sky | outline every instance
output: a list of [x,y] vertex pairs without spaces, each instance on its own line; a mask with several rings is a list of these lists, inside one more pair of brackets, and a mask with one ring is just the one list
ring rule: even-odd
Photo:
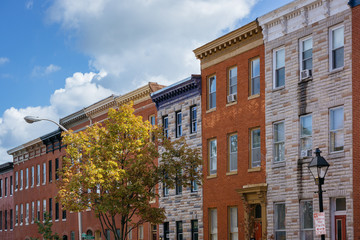
[[290,0],[137,0],[1,0],[0,4],[0,89],[0,164],[12,160],[7,151],[56,129],[55,125],[48,122],[40,122],[33,124],[28,124],[23,120],[24,116],[31,115],[51,119],[56,121],[112,94],[120,95],[144,85],[149,81],[167,85],[183,79],[192,74],[200,73],[200,63],[193,54],[193,50],[291,1]]

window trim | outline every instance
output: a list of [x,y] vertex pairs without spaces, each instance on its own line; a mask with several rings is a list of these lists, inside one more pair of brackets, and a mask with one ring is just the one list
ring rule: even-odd
[[[285,152],[284,155],[284,159],[279,159],[281,160],[276,161],[276,156],[275,145],[280,143],[281,145],[281,142],[284,146],[285,149],[286,138],[285,131],[285,121],[283,120],[275,122],[273,124],[273,137],[274,135],[273,142],[273,161],[274,163],[278,163],[285,162]],[[284,140],[282,141],[275,142],[275,125],[279,125],[277,124],[283,124],[284,126]]]
[[[213,138],[208,140],[208,176],[216,176],[217,174],[217,138]],[[216,156],[212,158],[215,158],[215,167],[216,165],[215,172],[213,173],[211,173],[211,157],[212,159],[211,154],[211,142],[215,141],[216,151]]]
[[[162,115],[162,124],[164,136],[167,138],[169,138],[169,120],[168,115],[164,115],[163,117]],[[166,123],[167,123],[165,126],[165,120],[166,118]]]
[[[237,95],[238,89],[237,85],[238,85],[238,69],[236,65],[232,66],[227,69],[227,96],[234,94]],[[232,69],[236,69],[236,76],[233,77],[236,77],[236,84],[233,85],[231,85],[230,77],[230,73]],[[236,89],[235,93],[231,93],[231,91],[230,91],[232,86],[235,86],[236,85]],[[235,103],[237,101],[236,99]]]
[[[299,135],[300,145],[299,143],[300,151],[300,156],[301,158],[305,158],[309,156],[303,157],[301,157],[301,152],[304,150],[309,151],[307,150],[312,150],[313,146],[313,144],[312,144],[310,149],[303,149],[302,146],[302,140],[304,139],[311,138],[311,144],[313,139],[313,130],[312,132],[313,122],[312,113],[308,113],[310,114],[302,115],[299,118],[300,131]],[[302,119],[306,118],[307,117],[311,117],[311,135],[302,136]]]
[[[208,213],[209,223],[208,221],[209,225],[209,239],[212,239],[212,235],[214,235],[218,236],[218,221],[217,212],[217,208],[209,208]],[[212,211],[215,211],[216,221],[216,229],[215,227],[216,232],[212,232],[212,227],[211,227],[213,219],[212,216]]]
[[[235,133],[228,134],[228,142],[227,140],[228,148],[228,172],[237,172],[238,170],[238,143],[239,145],[238,138],[238,134],[237,132],[233,132]],[[237,147],[237,151],[235,152],[231,152],[231,137],[234,137],[232,136],[236,136]],[[236,169],[231,169],[231,154],[237,153],[236,154]]]
[[[181,111],[176,111],[175,114],[175,124],[176,130],[175,132],[176,138],[181,138],[179,137],[183,136],[182,119],[182,111],[180,110]],[[180,122],[179,119],[179,114],[180,116]]]
[[[273,71],[273,90],[279,89],[285,87],[286,81],[286,59],[286,53],[285,46],[281,46],[281,47],[274,49],[273,50],[273,67],[272,65]],[[277,61],[276,54],[277,52],[283,50],[284,50],[284,76],[284,85],[278,86],[276,86],[276,71],[278,70],[276,64],[276,59]]]
[[[217,109],[216,108],[216,76],[217,75],[213,74],[208,77],[207,78],[207,110]],[[210,85],[210,80],[213,79],[215,80],[215,91],[213,92],[211,92]],[[211,103],[210,98],[211,94],[215,94],[215,106],[211,106]]]
[[[313,237],[314,235],[314,221],[313,224],[313,228],[309,229],[310,228],[304,228],[304,221],[303,212],[304,202],[310,202],[312,203],[312,207],[314,207],[313,201],[312,199],[303,199],[305,200],[300,200],[299,208],[300,212],[300,236],[301,240],[302,240],[302,235],[303,237],[302,233],[308,231],[312,231],[313,233]],[[313,214],[314,212],[314,208],[313,209]]]
[[[345,29],[344,24],[338,24],[340,25],[336,25],[329,28],[329,65],[329,71],[331,72],[344,69],[345,63]],[[344,36],[343,34],[344,40],[344,45],[342,46],[344,53],[343,66],[337,68],[333,68],[333,53],[334,49],[332,48],[333,42],[333,34],[334,30],[340,29],[338,28],[343,28],[344,30]],[[339,49],[338,47],[337,49]]]
[[[260,95],[261,89],[261,85],[260,83],[259,89],[259,93],[253,93],[253,80],[258,77],[259,78],[259,82],[261,82],[261,77],[260,79],[261,73],[261,61],[260,56],[257,56],[250,59],[249,60],[249,97],[256,96]],[[253,62],[257,60],[259,60],[259,75],[254,77],[253,74]]]
[[[228,233],[229,239],[232,239],[232,234],[235,234],[236,233],[238,237],[239,235],[239,219],[238,206],[228,206]],[[237,227],[236,228],[237,232],[232,232],[231,223],[232,223],[231,218],[232,220],[231,215],[231,209],[236,209],[236,219],[237,225],[236,223]]]
[[[192,105],[194,106],[190,106],[190,134],[196,133],[198,128],[197,122],[198,124],[197,117],[197,111],[198,113],[197,105]],[[194,114],[193,109],[195,109],[195,117]]]
[[[344,151],[345,141],[345,136],[344,127],[345,121],[344,106],[339,106],[335,107],[329,108],[329,141],[329,153],[335,153],[342,152]],[[334,110],[340,109],[341,107],[343,111],[343,127],[344,128],[340,129],[331,130],[331,111]],[[343,144],[342,149],[337,151],[333,150],[332,151],[331,142],[331,132],[335,132],[339,130],[342,130],[343,134]]]
[[[285,202],[278,202],[274,203],[274,230],[275,240],[276,240],[276,233],[279,232],[285,232],[285,236],[286,234],[286,206]],[[276,206],[279,205],[284,205],[284,209],[285,213],[284,214],[284,219],[285,217],[284,222],[285,228],[283,229],[278,229],[277,223],[278,215],[276,210]]]
[[[304,70],[306,69],[303,69],[303,60],[304,62],[303,55],[303,42],[304,42],[310,39],[312,40],[312,55],[311,59],[313,60],[313,39],[312,35],[310,35],[301,39],[299,39],[299,67],[300,73]],[[312,71],[312,68],[311,69]],[[300,77],[301,79],[301,76]]]
[[[250,148],[249,157],[250,155],[249,163],[250,169],[258,168],[261,167],[261,131],[261,127],[255,127],[250,129],[250,142],[249,146]],[[258,149],[253,147],[253,132],[257,130],[259,130],[260,132],[260,146],[258,147],[260,152],[260,158],[259,165],[257,166],[253,166],[253,149]]]

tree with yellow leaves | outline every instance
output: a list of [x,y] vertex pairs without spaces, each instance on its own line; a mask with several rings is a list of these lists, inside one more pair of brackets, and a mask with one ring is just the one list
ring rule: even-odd
[[[131,104],[122,106],[117,110],[109,109],[108,118],[104,123],[97,123],[77,133],[71,131],[63,133],[63,143],[67,145],[66,151],[67,155],[64,159],[60,176],[58,197],[65,209],[76,212],[91,209],[95,212],[100,222],[105,236],[105,229],[112,231],[116,240],[125,240],[131,230],[146,222],[150,222],[154,224],[161,223],[165,218],[164,210],[151,205],[150,202],[157,197],[156,188],[160,182],[170,188],[174,187],[176,182],[180,182],[185,186],[189,186],[191,181],[200,182],[201,177],[199,171],[201,163],[200,152],[196,149],[191,149],[183,139],[172,141],[163,136],[162,129],[152,125],[147,121],[143,121],[141,116],[134,116],[134,110]],[[160,157],[161,163],[156,162]]]

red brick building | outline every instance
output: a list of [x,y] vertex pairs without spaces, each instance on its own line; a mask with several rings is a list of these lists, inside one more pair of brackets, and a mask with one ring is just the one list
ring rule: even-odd
[[[56,200],[58,190],[56,184],[58,179],[57,170],[61,168],[62,157],[66,154],[65,149],[61,142],[61,129],[55,131],[17,147],[8,151],[9,154],[13,155],[14,171],[14,193],[13,214],[14,222],[13,239],[30,239],[30,237],[40,237],[35,220],[38,219],[42,220],[44,212],[47,211],[52,217],[53,226],[52,230],[60,235],[61,239],[79,239],[79,229],[88,235],[95,236],[95,239],[105,239],[102,233],[100,224],[93,211],[84,211],[79,214],[63,210],[62,207]],[[102,121],[107,118],[108,109],[133,101],[136,115],[142,116],[144,120],[152,120],[155,124],[156,108],[150,97],[151,93],[163,87],[155,83],[150,83],[145,86],[119,97],[111,96],[70,115],[60,119],[60,124],[68,129],[79,131],[96,122]],[[158,239],[158,230],[156,225],[144,224],[132,232],[130,239]],[[112,233],[107,230],[107,238],[113,239]],[[153,204],[158,205],[157,200]]]
[[266,235],[266,208],[265,157],[264,72],[264,48],[261,30],[256,20],[209,43],[194,50],[196,57],[201,60],[202,90],[202,139],[204,166],[203,204],[204,214],[204,239],[248,239],[252,237],[256,239],[263,239]]
[[0,239],[5,240],[9,240],[14,239],[13,236],[14,219],[13,218],[14,205],[13,198],[13,165],[10,161],[9,163],[5,163],[0,165]]

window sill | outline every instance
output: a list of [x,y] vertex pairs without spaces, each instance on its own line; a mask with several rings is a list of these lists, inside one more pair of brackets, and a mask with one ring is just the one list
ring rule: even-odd
[[199,196],[198,192],[191,192],[190,195],[192,197],[198,197]]
[[260,97],[260,94],[255,94],[250,96],[249,95],[248,100],[250,100],[255,99]]
[[212,179],[217,177],[217,174],[215,174],[207,176],[207,179]]
[[343,149],[342,151],[334,152],[329,153],[328,155],[328,159],[332,159],[341,158],[345,157],[345,153]]
[[66,219],[62,219],[63,222],[67,220]]
[[209,109],[205,112],[207,113],[210,113],[216,111],[216,107],[215,107],[211,109]]
[[285,167],[286,166],[286,162],[284,161],[280,161],[282,162],[272,162],[272,168],[276,168]]
[[227,172],[226,174],[227,176],[236,175],[238,174],[238,171],[230,171],[232,172]]
[[227,103],[226,106],[227,107],[235,105],[239,102],[235,101],[233,102]]
[[300,77],[298,84],[300,85],[306,82],[312,81],[313,79],[313,77],[308,77],[310,78],[301,79]]
[[272,92],[280,91],[285,89],[285,86],[280,86],[282,87],[274,88],[273,87]]
[[257,172],[261,171],[261,167],[256,167],[248,169],[248,172]]
[[344,67],[340,67],[340,68],[330,70],[329,73],[329,75],[334,74],[340,72],[344,70]]

